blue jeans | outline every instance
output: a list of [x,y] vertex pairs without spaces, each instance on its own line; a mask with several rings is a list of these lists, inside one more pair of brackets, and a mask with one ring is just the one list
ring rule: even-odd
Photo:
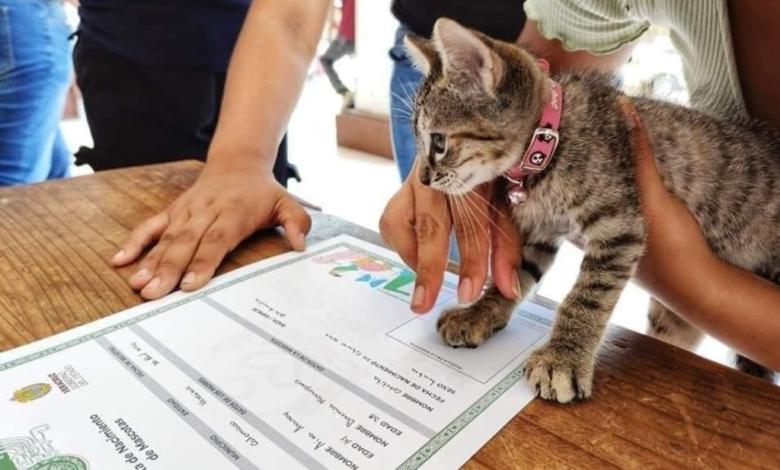
[[[412,118],[414,97],[424,77],[413,65],[405,49],[403,41],[406,34],[412,31],[402,24],[397,30],[394,45],[390,51],[390,56],[394,63],[390,86],[391,122],[392,144],[394,156],[402,181],[405,181],[412,171],[417,152],[415,137]],[[454,262],[459,262],[460,258],[455,236],[452,233],[450,243],[450,259]]]
[[0,186],[38,182],[68,176],[71,157],[59,128],[72,73],[71,50],[68,40],[70,33],[62,3],[58,0],[0,0]]
[[411,60],[408,56],[403,43],[404,36],[411,31],[402,24],[397,31],[394,45],[390,52],[390,56],[394,63],[390,84],[391,126],[393,152],[401,177],[404,182],[411,172],[417,151],[412,119],[413,100],[419,86],[425,77],[413,67]]

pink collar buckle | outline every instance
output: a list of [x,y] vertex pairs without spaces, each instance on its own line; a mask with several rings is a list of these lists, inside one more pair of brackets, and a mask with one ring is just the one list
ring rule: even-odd
[[[527,191],[524,185],[524,180],[528,175],[540,173],[546,169],[554,156],[560,140],[559,131],[561,120],[563,101],[562,90],[560,84],[549,78],[551,97],[550,101],[544,104],[539,124],[533,134],[528,147],[522,159],[511,167],[503,176],[508,181],[507,197],[511,205],[516,206],[524,204],[528,199]],[[541,58],[538,64],[545,70],[549,70],[549,65]]]

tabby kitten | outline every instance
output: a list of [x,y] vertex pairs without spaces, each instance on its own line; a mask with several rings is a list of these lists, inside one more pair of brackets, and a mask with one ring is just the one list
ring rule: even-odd
[[[611,312],[645,249],[646,234],[635,174],[631,132],[617,103],[620,95],[609,76],[589,71],[575,71],[554,76],[562,88],[563,100],[559,147],[546,170],[526,177],[527,202],[512,209],[513,220],[524,237],[523,262],[519,274],[522,296],[527,295],[551,265],[564,238],[583,246],[585,253],[577,283],[560,306],[549,343],[532,354],[525,363],[526,376],[542,397],[563,403],[591,395],[596,354]],[[418,149],[418,175],[423,183],[448,194],[464,194],[479,185],[500,178],[523,157],[539,121],[542,107],[551,98],[550,77],[533,56],[515,45],[499,42],[443,18],[436,24],[432,42],[408,35],[407,50],[418,68],[427,75],[415,99],[414,123]],[[780,140],[780,136],[766,126],[749,122],[724,122],[696,110],[639,97],[633,102],[652,142],[658,167],[667,189],[684,203],[699,223],[712,250],[722,259],[780,284]],[[506,299],[493,286],[475,303],[450,309],[442,314],[436,328],[448,345],[475,347],[508,322],[517,302]],[[695,346],[703,334],[653,300],[650,311],[650,334],[687,348]],[[774,373],[740,355],[737,368],[770,380]]]

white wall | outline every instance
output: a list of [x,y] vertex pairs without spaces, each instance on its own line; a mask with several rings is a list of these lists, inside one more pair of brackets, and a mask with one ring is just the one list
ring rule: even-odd
[[390,11],[391,0],[356,0],[356,51],[357,89],[355,107],[360,110],[385,115],[389,115],[389,86],[392,67],[392,62],[388,54],[389,50],[393,45],[395,33],[398,23]]

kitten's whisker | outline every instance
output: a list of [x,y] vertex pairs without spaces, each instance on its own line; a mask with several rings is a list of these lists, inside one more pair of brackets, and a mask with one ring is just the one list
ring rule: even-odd
[[[486,204],[490,207],[493,208],[500,217],[505,217],[495,206],[491,204],[483,197],[475,191],[470,191],[467,193],[465,193],[465,200],[471,205],[497,230],[509,241],[512,239],[506,233],[496,222],[492,220],[492,217],[483,210],[475,201],[471,199],[471,195],[475,195],[479,198]],[[462,189],[465,185],[461,181],[457,181]]]
[[403,113],[410,116],[413,115],[408,110],[401,108],[395,107],[390,108],[394,111],[401,113]]
[[465,199],[462,195],[458,197],[462,200],[462,202],[465,208],[468,212],[473,221],[478,227],[480,227],[482,231],[485,236],[488,246],[490,243],[490,236],[483,224],[480,223],[479,218],[474,212],[473,209],[465,202],[469,199]]
[[413,116],[407,111],[406,110],[395,107],[394,106],[391,110],[397,113],[406,118],[411,120]]
[[396,118],[397,120],[398,118],[398,122],[406,123],[410,123],[412,122],[412,118],[405,116],[403,116],[403,115]]
[[486,199],[475,190],[473,190],[468,193],[475,196],[498,214],[503,217],[504,216],[502,212],[494,205]]
[[470,257],[469,255],[471,247],[469,246],[471,241],[470,238],[473,238],[473,242],[477,244],[477,237],[476,232],[465,210],[465,207],[458,197],[457,195],[452,195],[451,198],[459,209],[459,216],[455,223],[459,223],[462,225],[463,233],[465,240],[465,261],[463,261],[463,266],[466,267]]
[[[479,249],[480,247],[478,240],[478,235],[475,228],[473,223],[468,215],[464,210],[465,218],[465,228],[469,231],[465,232],[468,239],[469,233]],[[461,200],[459,196],[455,196],[459,201],[462,207],[466,208],[466,207]],[[468,259],[468,252],[466,255]]]
[[[511,239],[505,231],[488,215],[482,210],[476,202],[467,197],[466,200],[483,215],[486,219],[491,225],[493,227],[497,230],[509,241],[511,241]],[[503,217],[503,214],[499,214],[499,216]]]
[[402,96],[395,92],[392,92],[391,90],[392,95],[398,99],[401,102],[407,105],[408,106],[413,103],[411,101],[407,96],[406,98]]
[[[416,93],[413,89],[412,92],[409,92],[406,87],[407,83],[403,82],[401,82],[402,90],[403,88],[404,92],[409,100],[410,103],[414,103],[415,97],[416,97]],[[411,84],[408,85],[411,87]]]
[[[481,253],[481,247],[479,243],[478,236],[475,228],[470,217],[466,214],[462,222],[464,229],[463,231],[465,235],[467,240],[469,240],[469,237],[473,238],[473,243],[475,243],[480,253]],[[470,259],[469,254],[467,251],[466,256],[466,264]],[[462,207],[463,203],[459,197],[455,196],[459,201],[459,203]],[[466,265],[464,262],[464,266]]]
[[[463,225],[465,235],[468,241],[469,234],[473,237],[474,243],[476,243],[480,253],[482,252],[478,239],[478,234],[475,225],[476,221],[473,212],[468,207],[462,199],[460,195],[453,195],[454,199],[461,208],[462,218],[461,222]],[[455,190],[459,188],[459,181],[457,177],[453,177],[449,186],[454,186]],[[467,254],[467,260],[468,258],[468,252]]]
[[[447,193],[447,198],[450,203],[450,207],[453,207],[455,209],[456,217],[453,217],[453,226],[459,222],[463,223],[462,222],[463,218],[462,213],[462,209],[457,198]],[[463,267],[466,268],[469,258],[468,254],[469,252],[469,245],[468,232],[463,232],[466,234],[465,245],[464,247],[466,255],[465,260],[463,260]]]
[[390,93],[399,100],[402,104],[406,105],[406,106],[410,112],[414,112],[414,109],[413,104],[403,97],[394,92]]

